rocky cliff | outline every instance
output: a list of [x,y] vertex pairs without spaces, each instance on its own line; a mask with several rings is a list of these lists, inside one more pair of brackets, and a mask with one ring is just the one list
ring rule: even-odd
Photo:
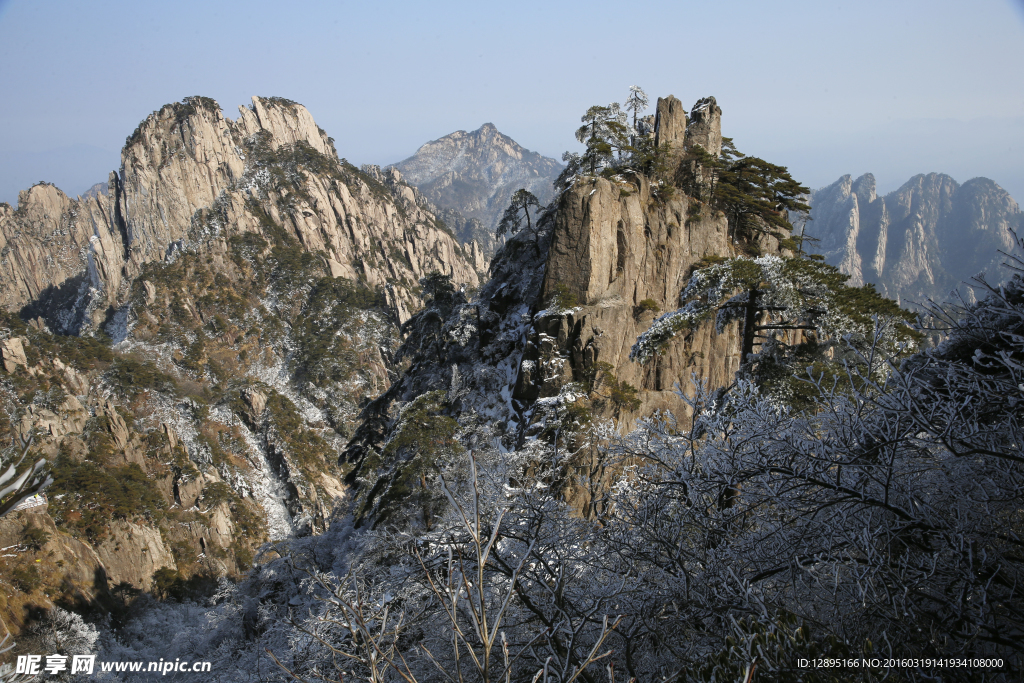
[[[782,253],[776,237],[758,236],[756,244],[730,241],[727,217],[670,185],[679,170],[670,166],[661,179],[635,171],[577,177],[538,220],[538,232],[520,231],[498,252],[492,265],[492,277],[472,301],[432,303],[430,313],[416,318],[406,349],[413,358],[411,367],[382,398],[370,405],[342,460],[363,478],[364,512],[370,519],[387,498],[388,487],[401,479],[404,467],[381,461],[380,450],[398,434],[392,404],[408,403],[426,395],[446,397],[432,408],[459,419],[465,440],[480,445],[498,441],[507,450],[530,449],[530,445],[561,438],[584,459],[596,456],[589,436],[607,427],[625,434],[640,418],[662,410],[682,416],[688,409],[676,390],[692,392],[692,374],[714,386],[730,384],[739,365],[739,324],[733,323],[717,334],[709,323],[682,338],[648,365],[630,361],[630,349],[660,311],[678,309],[680,293],[698,260],[751,252]],[[702,146],[721,139],[721,110],[712,99],[703,101],[702,117],[693,128],[677,98],[658,99],[656,140],[668,150],[675,165],[686,163],[678,153],[692,133]],[[578,490],[570,494],[577,505],[588,505],[588,495]]]
[[998,250],[1009,251],[1013,245],[1011,230],[1022,231],[1024,219],[1016,202],[1001,188],[989,179],[975,178],[961,185],[947,175],[932,173],[914,177],[897,190],[881,197],[876,194],[874,176],[867,174],[856,179],[847,176],[811,194],[812,220],[807,226],[807,234],[821,240],[809,248],[824,255],[827,261],[851,276],[853,284],[874,283],[885,296],[906,302],[944,301],[958,286],[969,299],[971,290],[960,285],[979,273],[988,273],[990,278],[1000,278],[1004,272],[999,266],[1003,259]]
[[0,205],[0,274],[12,285],[0,293],[0,307],[16,311],[27,305],[57,332],[78,333],[95,327],[126,303],[130,285],[145,263],[163,260],[176,251],[202,248],[223,253],[231,236],[259,231],[265,215],[299,240],[307,251],[321,253],[331,274],[386,288],[394,306],[403,313],[416,305],[415,282],[425,272],[439,269],[468,284],[477,284],[476,271],[467,263],[461,244],[415,201],[415,196],[396,174],[393,188],[338,159],[332,143],[303,106],[278,98],[253,98],[252,107],[241,107],[238,120],[226,119],[214,101],[197,97],[163,107],[143,121],[125,144],[120,174],[111,174],[107,192],[72,200],[51,185],[38,185],[20,195],[18,208]]
[[393,360],[401,322],[421,306],[419,278],[437,270],[462,287],[476,288],[485,263],[479,244],[462,245],[396,169],[356,168],[338,158],[331,141],[301,105],[277,98],[257,98],[232,122],[208,98],[191,98],[153,112],[126,141],[120,172],[111,174],[105,187],[73,200],[52,185],[40,184],[22,193],[17,209],[0,204],[0,271],[6,286],[0,294],[0,443],[11,444],[32,436],[31,455],[50,459],[54,479],[47,504],[1,520],[0,617],[19,626],[35,608],[60,603],[113,611],[121,598],[147,589],[164,596],[184,596],[217,578],[247,571],[263,542],[323,531],[346,491],[338,458],[362,405],[386,389],[400,368]]
[[[456,210],[469,219],[479,221],[488,232],[493,234],[512,194],[520,188],[527,188],[545,205],[554,195],[553,182],[563,168],[558,162],[525,149],[513,140],[499,132],[493,124],[487,123],[472,132],[459,131],[423,145],[413,156],[394,166],[431,201],[439,207]],[[487,236],[466,232],[467,236],[485,240]],[[484,244],[492,254],[494,245]]]

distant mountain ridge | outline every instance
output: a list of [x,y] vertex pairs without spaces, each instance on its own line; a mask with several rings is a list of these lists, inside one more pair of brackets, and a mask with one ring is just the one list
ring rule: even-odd
[[[471,221],[476,218],[487,232],[493,233],[513,193],[520,188],[527,188],[544,204],[554,196],[553,182],[564,167],[558,162],[524,148],[514,140],[498,131],[492,123],[485,123],[479,129],[469,132],[460,130],[421,146],[414,155],[394,165],[409,183],[413,184],[432,202],[443,209],[455,209]],[[462,233],[456,228],[456,234],[465,241],[477,237],[489,253],[494,246],[484,242],[485,235]]]
[[[1010,251],[1015,246],[1011,230],[1024,230],[1024,215],[1010,195],[992,180],[981,177],[960,184],[944,173],[917,174],[897,190],[878,197],[874,176],[868,173],[854,180],[849,174],[810,195],[812,221],[807,226],[807,234],[821,240],[808,249],[824,255],[827,261],[851,276],[851,284],[874,283],[881,293],[903,302],[941,301],[976,274],[984,272],[992,284],[1008,278],[1007,269],[999,267],[1005,258],[998,251]],[[960,289],[970,299],[969,287]]]

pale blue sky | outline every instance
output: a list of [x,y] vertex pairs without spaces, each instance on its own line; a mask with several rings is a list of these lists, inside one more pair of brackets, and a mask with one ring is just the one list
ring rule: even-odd
[[815,188],[846,174],[875,173],[881,190],[891,190],[918,172],[945,171],[961,182],[979,175],[990,177],[1024,202],[1024,11],[1020,0],[900,0],[848,2],[800,1],[638,2],[293,2],[80,2],[65,0],[0,0],[0,200],[15,204],[18,191],[41,179],[53,182],[70,194],[78,194],[120,166],[120,147],[139,121],[163,104],[192,94],[214,97],[232,119],[252,95],[276,95],[302,102],[335,141],[340,154],[355,163],[391,163],[411,155],[423,142],[489,121],[526,147],[556,158],[576,145],[572,134],[587,106],[623,100],[630,84],[640,84],[652,96],[675,94],[688,108],[697,98],[714,94],[723,110],[723,128],[741,150],[790,167],[796,178]]

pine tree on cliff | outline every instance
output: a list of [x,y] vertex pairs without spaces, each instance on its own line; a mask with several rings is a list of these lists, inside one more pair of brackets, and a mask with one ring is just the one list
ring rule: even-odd
[[788,212],[807,212],[810,208],[800,197],[809,193],[809,189],[793,179],[786,167],[773,164],[756,157],[743,157],[726,166],[721,173],[713,199],[730,217],[733,237],[751,237],[759,233],[771,233],[773,227],[788,231],[793,228],[788,219]]
[[716,157],[698,145],[687,151],[690,163],[683,175],[682,183],[684,191],[703,202],[724,211],[729,218],[730,237],[734,239],[749,239],[763,233],[781,234],[777,230],[791,231],[789,212],[805,214],[811,209],[802,199],[810,190],[793,179],[786,167],[770,163],[757,157],[745,156],[736,149],[731,138],[723,138],[722,155]]
[[524,188],[518,190],[512,195],[511,200],[502,217],[495,233],[496,237],[501,238],[507,234],[511,236],[517,233],[521,229],[524,216],[526,221],[526,228],[534,237],[534,244],[538,255],[540,255],[539,236],[539,230],[535,228],[530,216],[529,210],[532,206],[537,210],[540,206],[538,199],[530,192]]
[[634,85],[629,88],[630,91],[625,103],[625,110],[632,112],[632,125],[633,131],[637,131],[637,123],[639,113],[646,110],[649,105],[649,99],[646,93],[638,85]]
[[788,401],[798,401],[801,388],[793,382],[794,375],[804,375],[809,365],[818,373],[837,375],[844,362],[860,362],[852,354],[868,354],[876,319],[888,319],[896,322],[881,339],[881,346],[871,352],[877,355],[867,373],[875,372],[884,360],[913,350],[921,336],[908,326],[915,316],[877,293],[871,284],[857,288],[846,285],[849,276],[815,258],[769,256],[759,257],[707,258],[700,262],[680,296],[685,306],[658,318],[633,346],[630,358],[644,363],[652,358],[677,335],[690,331],[714,316],[716,333],[722,333],[729,322],[741,321],[741,365],[738,375],[753,380]]
[[583,166],[589,166],[590,175],[595,175],[600,169],[612,163],[616,150],[620,153],[629,147],[625,113],[621,110],[619,103],[613,103],[607,106],[591,106],[581,119],[583,125],[576,132],[576,139],[587,146],[582,158]]

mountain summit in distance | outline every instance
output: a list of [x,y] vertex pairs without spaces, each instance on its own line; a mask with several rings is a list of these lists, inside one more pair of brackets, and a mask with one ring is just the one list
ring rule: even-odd
[[[416,186],[429,200],[443,209],[454,209],[469,219],[477,219],[489,233],[493,233],[513,193],[520,188],[526,188],[534,194],[543,205],[554,196],[553,182],[563,168],[559,162],[526,149],[500,131],[491,123],[486,123],[473,132],[458,131],[425,144],[412,156],[394,165],[410,183]],[[457,234],[463,232],[456,226],[452,226]]]

